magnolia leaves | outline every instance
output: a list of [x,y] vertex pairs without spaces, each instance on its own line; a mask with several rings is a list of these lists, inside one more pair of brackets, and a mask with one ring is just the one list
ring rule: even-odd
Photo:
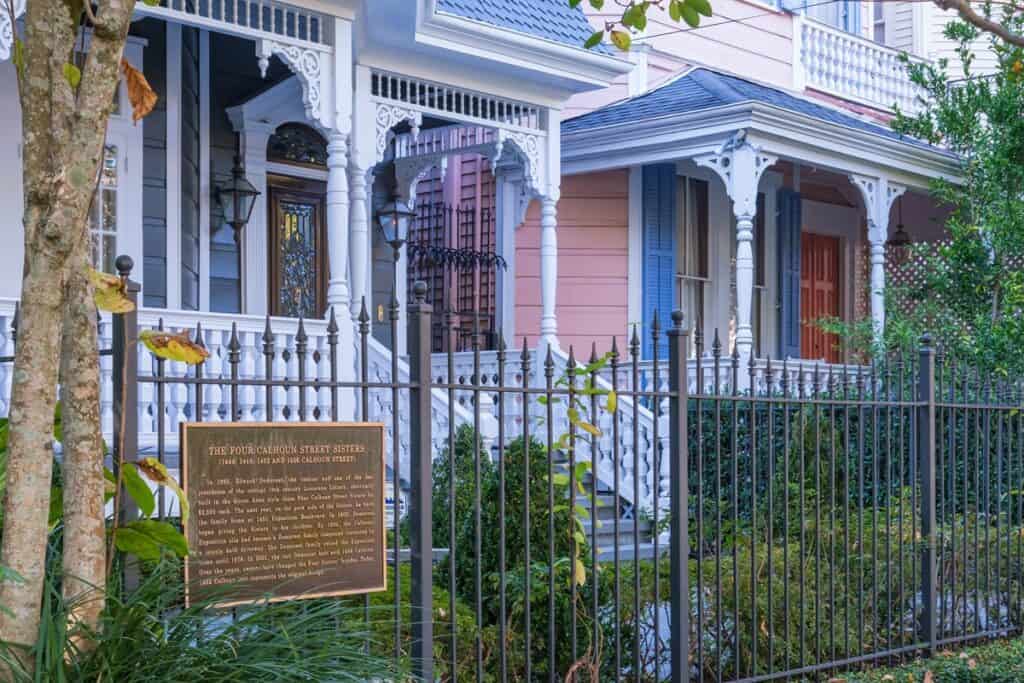
[[164,464],[152,457],[146,457],[134,464],[148,479],[158,485],[171,489],[178,498],[181,516],[182,526],[187,525],[190,509],[187,497],[177,482],[169,473]]
[[[209,356],[209,352],[191,339],[190,333],[186,330],[176,333],[159,330],[144,330],[139,333],[138,340],[155,355],[166,360],[181,362],[191,365],[201,364]],[[94,301],[100,310],[122,315],[135,310],[135,305],[126,293],[126,279],[90,268],[89,276],[94,288]]]
[[[188,554],[188,543],[183,533],[171,523],[162,520],[150,519],[156,511],[157,496],[150,484],[171,490],[177,497],[181,512],[181,525],[184,529],[188,522],[189,506],[184,492],[162,463],[150,456],[139,461],[126,463],[122,469],[122,480],[125,491],[138,508],[141,518],[113,528],[114,544],[119,551],[136,556],[140,559],[150,561],[159,559],[164,550],[169,550],[180,558]],[[108,471],[105,478],[116,490],[116,478]]]
[[126,281],[118,276],[106,273],[90,268],[89,273],[89,278],[94,288],[94,302],[99,309],[103,311],[120,314],[127,313],[135,310],[135,305],[127,295],[126,288]]
[[205,361],[210,356],[209,351],[193,341],[187,330],[176,333],[154,330],[144,330],[139,333],[139,341],[145,345],[148,350],[158,357],[167,360],[181,362],[191,365],[196,365]]
[[[632,45],[632,33],[642,32],[647,28],[648,18],[647,14],[652,5],[660,10],[666,6],[662,2],[630,0],[621,3],[624,7],[621,17],[616,21],[606,23],[603,29],[595,31],[584,43],[585,49],[592,49],[601,43],[607,35],[611,43],[621,51],[628,51]],[[698,28],[702,17],[712,17],[712,8],[709,0],[669,0],[667,7],[669,18],[675,22],[685,22],[690,28]],[[588,0],[589,5],[594,9],[600,11],[604,5],[604,0]],[[583,0],[568,0],[571,7],[577,8]]]
[[126,59],[122,59],[121,66],[125,81],[128,98],[132,108],[132,121],[137,122],[149,114],[155,107],[158,97],[149,84],[142,72],[133,67]]

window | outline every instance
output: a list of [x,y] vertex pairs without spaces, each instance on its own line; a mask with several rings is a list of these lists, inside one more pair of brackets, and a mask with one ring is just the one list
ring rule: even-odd
[[872,7],[872,39],[876,42],[885,44],[885,29],[884,6],[881,0],[874,0]]
[[117,145],[107,144],[104,149],[97,192],[92,203],[90,214],[90,224],[93,265],[96,269],[110,273],[115,273],[114,261],[117,255],[117,241],[118,213],[117,209],[119,164]]
[[708,182],[686,177],[677,177],[677,192],[676,232],[678,236],[677,273],[678,293],[677,300],[690,325],[702,325],[705,318],[706,286],[709,281],[709,257]]

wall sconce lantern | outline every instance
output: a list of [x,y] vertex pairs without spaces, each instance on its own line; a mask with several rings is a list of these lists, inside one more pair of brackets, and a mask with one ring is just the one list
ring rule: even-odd
[[909,256],[912,243],[912,239],[906,230],[902,218],[902,196],[898,201],[898,221],[896,230],[886,242],[886,246],[892,254],[894,260],[897,264],[901,264],[905,263]]
[[407,204],[400,200],[391,200],[377,211],[378,225],[385,240],[395,251],[397,260],[398,253],[407,240],[409,227],[411,222],[415,216],[415,212],[409,208]]
[[232,226],[234,237],[236,244],[240,244],[241,232],[250,219],[256,200],[261,193],[246,179],[240,156],[235,156],[231,180],[216,187],[216,197],[223,214],[225,222]]

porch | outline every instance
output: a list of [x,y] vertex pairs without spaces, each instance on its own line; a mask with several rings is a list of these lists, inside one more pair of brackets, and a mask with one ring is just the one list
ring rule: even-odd
[[745,383],[748,366],[765,367],[770,357],[777,373],[785,360],[787,367],[853,363],[863,357],[823,330],[819,322],[826,319],[851,324],[868,319],[877,339],[885,325],[886,277],[898,242],[939,242],[947,211],[930,199],[928,187],[933,178],[957,179],[958,159],[945,151],[902,136],[885,126],[809,98],[699,66],[656,89],[563,122],[563,188],[614,182],[626,187],[622,224],[629,296],[616,315],[618,330],[639,326],[644,360],[667,353],[650,342],[656,312],[681,308],[694,332],[690,351],[707,355],[716,343],[729,355],[734,347],[739,355],[739,383]]

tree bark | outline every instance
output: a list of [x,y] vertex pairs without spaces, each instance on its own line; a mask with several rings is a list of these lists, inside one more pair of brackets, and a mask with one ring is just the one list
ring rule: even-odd
[[[64,516],[63,589],[64,599],[71,607],[69,628],[77,623],[94,632],[104,603],[106,576],[105,546],[103,453],[100,426],[100,381],[96,308],[93,298],[93,288],[87,273],[89,265],[88,233],[76,245],[66,283],[61,354],[61,401],[62,405]],[[81,633],[75,633],[78,649],[89,649],[93,643]]]
[[963,20],[985,31],[993,34],[1010,44],[1024,49],[1024,35],[1012,31],[1000,22],[988,17],[974,9],[970,0],[933,0],[938,7],[944,10],[955,10]]
[[[62,0],[34,0],[27,5],[24,22],[24,65],[19,77],[23,127],[24,157],[23,162],[25,251],[18,344],[12,379],[7,491],[0,562],[21,575],[23,582],[6,581],[0,585],[0,601],[11,614],[0,612],[0,639],[30,648],[36,643],[44,583],[48,516],[53,456],[52,424],[56,400],[59,352],[67,286],[76,279],[69,275],[76,249],[77,243],[87,238],[87,214],[95,187],[108,120],[120,74],[120,60],[134,5],[133,0],[112,0],[101,5],[77,92],[64,77],[64,65],[71,61],[79,23]],[[75,555],[77,539],[70,535],[65,541]],[[27,671],[32,669],[32,658],[26,655],[22,662]]]

